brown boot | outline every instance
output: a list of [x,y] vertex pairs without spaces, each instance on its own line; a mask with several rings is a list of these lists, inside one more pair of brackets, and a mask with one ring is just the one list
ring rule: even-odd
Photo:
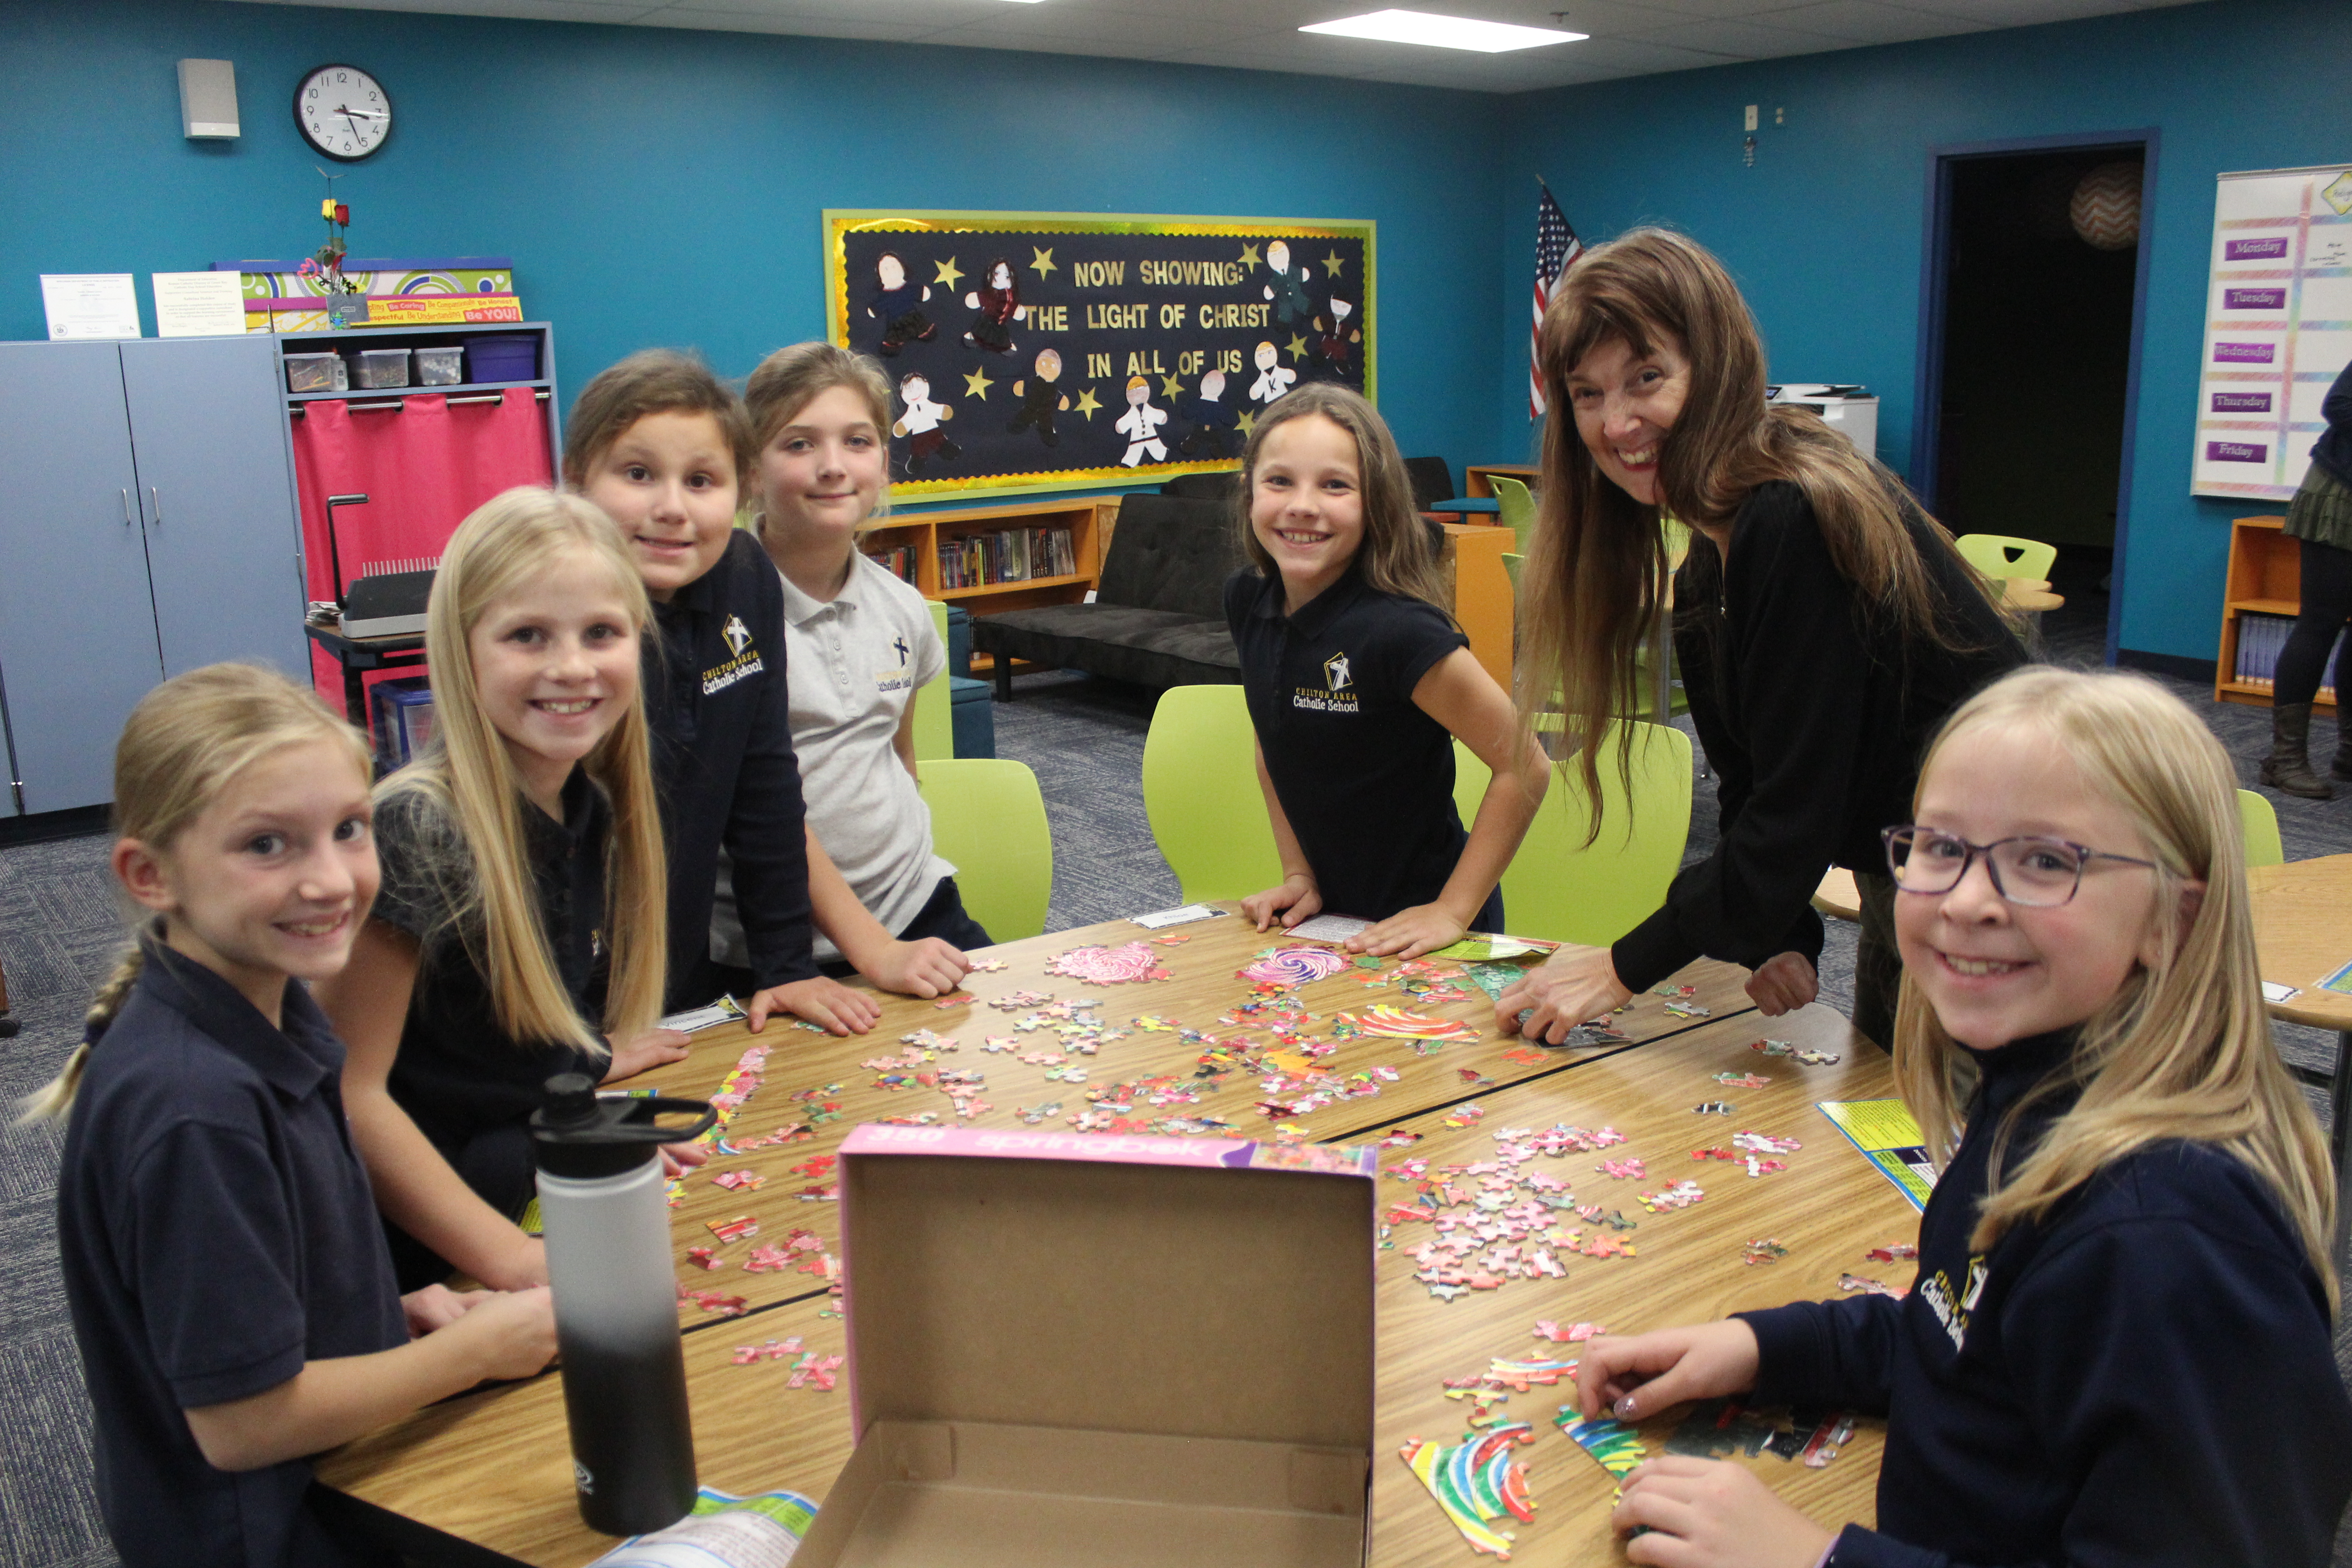
[[2340,702],[2337,708],[2338,738],[2337,748],[2331,764],[2330,772],[2336,780],[2352,782],[2352,715],[2347,715],[2345,708]]
[[[2274,704],[2273,750],[2261,764],[2260,776],[2263,784],[2301,797],[2324,800],[2334,798],[2333,786],[2311,770],[2307,752],[2312,703]],[[2345,761],[2340,742],[2338,762]]]

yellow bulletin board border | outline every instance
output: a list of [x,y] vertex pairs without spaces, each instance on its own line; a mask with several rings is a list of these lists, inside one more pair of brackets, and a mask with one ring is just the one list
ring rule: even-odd
[[[1341,237],[1360,240],[1364,248],[1364,313],[1374,325],[1364,342],[1364,396],[1377,406],[1377,341],[1378,324],[1376,220],[1277,218],[1215,216],[882,208],[823,210],[827,341],[839,347],[850,347],[846,235],[877,231],[975,233],[1154,234],[1249,237]],[[961,497],[1025,495],[1092,489],[1129,488],[1139,483],[1135,470],[1116,467],[994,476],[984,479],[896,480],[890,489],[902,500],[950,491]],[[1154,479],[1175,473],[1229,471],[1236,465],[1230,459],[1154,466]]]

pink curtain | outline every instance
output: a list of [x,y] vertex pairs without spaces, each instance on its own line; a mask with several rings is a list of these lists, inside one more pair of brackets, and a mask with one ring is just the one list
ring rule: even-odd
[[[293,446],[310,600],[335,597],[325,501],[331,494],[366,493],[369,503],[337,508],[336,539],[346,585],[373,562],[437,559],[459,522],[483,501],[513,486],[553,482],[546,418],[532,388],[508,388],[496,402],[450,404],[445,395],[406,392],[400,410],[357,410],[340,398],[310,402],[293,422]],[[341,710],[341,674],[333,660],[313,648],[314,673],[320,691]]]

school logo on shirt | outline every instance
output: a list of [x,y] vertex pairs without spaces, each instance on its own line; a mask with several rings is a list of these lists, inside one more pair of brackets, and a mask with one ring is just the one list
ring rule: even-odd
[[910,667],[911,648],[904,634],[895,637],[890,646],[898,655],[898,663],[897,668],[878,670],[875,677],[877,692],[886,694],[912,689],[915,684]]
[[1335,692],[1346,689],[1351,683],[1351,667],[1348,655],[1342,650],[1326,660],[1324,666],[1328,689]]
[[1956,1352],[1963,1350],[1972,1314],[1985,1287],[1987,1277],[1984,1255],[1976,1255],[1969,1259],[1965,1288],[1957,1291],[1946,1272],[1940,1269],[1918,1285],[1917,1291],[1953,1342]]
[[748,628],[739,616],[730,614],[720,633],[733,657],[718,666],[705,670],[702,677],[702,693],[708,697],[764,669],[763,662]]
[[1358,692],[1352,689],[1352,668],[1349,656],[1339,650],[1323,662],[1326,687],[1321,690],[1302,687],[1294,689],[1293,708],[1325,712],[1353,714],[1360,710]]

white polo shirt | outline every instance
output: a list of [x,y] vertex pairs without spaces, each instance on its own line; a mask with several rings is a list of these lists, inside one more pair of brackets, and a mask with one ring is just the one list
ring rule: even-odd
[[[946,659],[927,603],[913,587],[857,552],[843,590],[829,603],[818,601],[783,579],[790,720],[809,826],[868,912],[894,936],[910,923],[953,866],[934,853],[928,810],[892,743],[917,689],[944,671]],[[723,859],[712,929],[712,957],[719,963],[743,966],[747,955]],[[821,962],[842,956],[820,931],[814,950]]]

